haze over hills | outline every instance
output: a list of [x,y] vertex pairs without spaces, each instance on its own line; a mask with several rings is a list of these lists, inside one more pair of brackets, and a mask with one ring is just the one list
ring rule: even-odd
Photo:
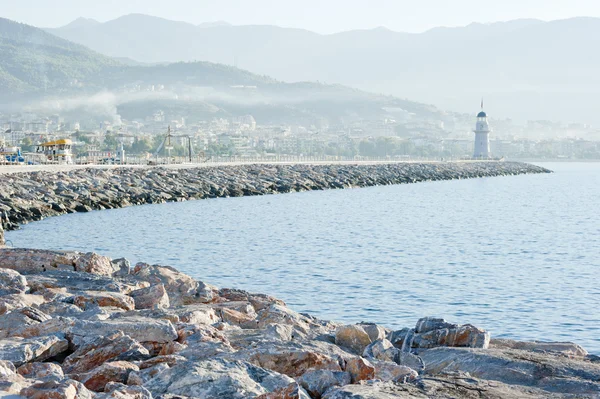
[[600,43],[600,18],[578,18],[548,22],[529,19],[490,24],[473,24],[460,28],[436,28],[420,34],[395,32],[384,28],[351,31],[328,35],[323,35],[304,30],[265,26],[196,25],[133,13],[109,22],[83,21],[47,31],[114,57],[127,57],[144,62],[170,62],[200,60],[239,66],[250,71],[287,81],[320,81],[349,85],[360,89],[405,97],[464,112],[474,112],[482,94],[493,107],[495,115],[519,119],[556,119],[600,123],[600,116],[595,111],[594,101],[600,93],[600,79],[596,72],[600,67],[600,52],[594,51]]
[[[413,113],[419,118],[439,117],[442,113],[434,107],[387,96],[376,95],[337,85],[326,85],[318,83],[287,83],[230,66],[206,62],[195,62],[152,65],[141,65],[126,59],[116,59],[108,57],[34,27],[4,19],[0,19],[0,86],[0,105],[6,110],[28,109],[33,111],[99,113],[118,120],[118,114],[131,118],[147,116],[156,109],[177,110],[177,114],[189,115],[190,120],[252,114],[263,123],[288,123],[301,121],[309,124],[324,118],[330,121],[361,119],[380,119],[390,115],[388,109],[394,109]],[[69,25],[64,31],[77,30],[84,26],[100,26],[97,21],[81,19]],[[166,21],[166,26],[177,24]]]

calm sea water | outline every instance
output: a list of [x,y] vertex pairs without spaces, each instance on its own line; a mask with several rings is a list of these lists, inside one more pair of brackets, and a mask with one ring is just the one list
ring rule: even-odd
[[557,172],[552,174],[440,182],[369,188],[163,204],[64,216],[31,224],[7,235],[15,246],[89,251],[146,262],[171,265],[199,279],[224,287],[234,287],[281,297],[296,311],[309,312],[321,318],[348,322],[371,321],[395,328],[413,326],[421,316],[440,316],[456,322],[471,323],[490,330],[493,336],[530,340],[573,340],[595,353],[600,353],[600,164],[543,164]]

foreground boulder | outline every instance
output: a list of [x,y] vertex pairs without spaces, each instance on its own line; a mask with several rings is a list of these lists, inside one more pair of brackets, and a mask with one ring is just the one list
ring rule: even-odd
[[226,398],[238,399],[245,398],[251,398],[280,389],[285,388],[294,382],[291,378],[244,362],[232,362],[216,359],[193,363],[189,362],[178,364],[149,381],[145,387],[154,395],[170,394],[191,397],[199,397],[207,399]]
[[68,342],[63,336],[55,335],[49,335],[49,336],[30,338],[13,337],[0,340],[0,360],[4,360],[9,361],[17,367],[29,362],[46,360],[68,350]]

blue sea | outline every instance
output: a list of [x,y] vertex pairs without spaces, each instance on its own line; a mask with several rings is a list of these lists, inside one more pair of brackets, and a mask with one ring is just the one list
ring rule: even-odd
[[600,163],[555,163],[542,165],[556,171],[552,174],[419,183],[415,184],[161,204],[63,216],[33,223],[6,235],[14,246],[88,251],[155,264],[170,265],[201,280],[223,287],[233,287],[280,297],[295,310],[322,318],[351,323],[370,320],[392,328],[412,326],[422,316],[439,316],[458,323],[470,323],[489,330],[493,336],[527,340],[575,341],[593,353],[600,353]]

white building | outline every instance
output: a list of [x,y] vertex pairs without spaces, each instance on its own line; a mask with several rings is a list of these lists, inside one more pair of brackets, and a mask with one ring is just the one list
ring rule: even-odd
[[476,128],[474,131],[475,135],[474,153],[473,157],[476,159],[484,159],[491,158],[490,141],[490,136],[491,130],[488,122],[487,115],[483,110],[483,100],[482,102],[482,110],[477,116]]

